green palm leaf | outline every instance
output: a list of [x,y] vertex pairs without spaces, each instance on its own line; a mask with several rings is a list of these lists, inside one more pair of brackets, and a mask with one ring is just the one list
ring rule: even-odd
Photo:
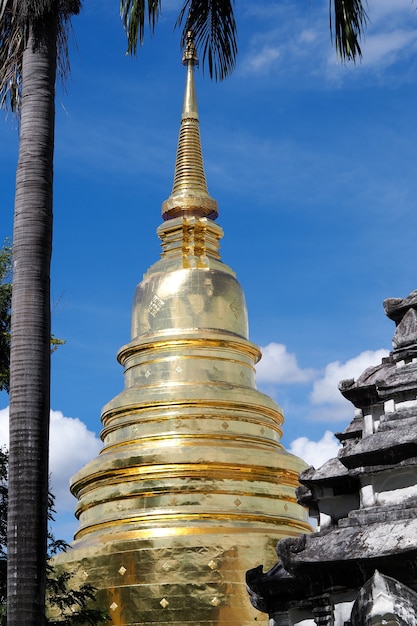
[[364,5],[367,1],[355,0],[329,0],[330,28],[332,35],[332,40],[334,35],[336,45],[336,49],[342,60],[355,60],[362,57],[362,53],[359,41],[369,20]]
[[184,48],[186,44],[188,31],[192,31],[197,49],[199,50],[203,67],[207,64],[210,77],[221,81],[232,73],[236,63],[237,49],[237,29],[233,11],[234,0],[185,0],[185,1],[176,23],[177,27],[183,25],[181,37],[181,47]]
[[[0,108],[9,109],[18,114],[20,106],[21,77],[23,52],[26,42],[27,27],[30,22],[33,26],[38,20],[41,25],[46,13],[52,10],[56,0],[0,0]],[[81,0],[59,0],[57,54],[58,75],[63,84],[70,70],[68,44],[71,31],[71,16],[78,14],[81,8]]]
[[128,48],[127,52],[130,54],[136,54],[138,42],[143,46],[145,31],[145,24],[147,19],[152,33],[153,32],[161,11],[161,4],[160,0],[120,0],[120,12],[128,40]]

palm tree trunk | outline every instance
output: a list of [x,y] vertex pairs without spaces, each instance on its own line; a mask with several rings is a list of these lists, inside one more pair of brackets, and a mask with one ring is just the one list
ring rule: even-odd
[[50,265],[52,246],[52,201],[57,27],[55,15],[49,15],[36,30],[32,27],[24,53],[22,73],[22,98],[19,155],[16,179],[13,254],[13,279],[11,341],[10,424],[8,548],[8,610],[7,620],[9,626],[42,626],[45,622],[45,576],[47,529],[49,421],[50,403]]

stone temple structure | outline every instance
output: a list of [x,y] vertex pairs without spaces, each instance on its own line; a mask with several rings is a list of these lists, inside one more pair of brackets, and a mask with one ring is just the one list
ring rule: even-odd
[[79,501],[75,511],[80,523],[71,550],[55,558],[55,565],[73,570],[98,589],[97,599],[100,607],[108,611],[114,625],[229,626],[249,626],[263,617],[251,605],[245,587],[245,570],[257,563],[274,564],[276,542],[283,537],[295,537],[310,530],[306,509],[295,500],[299,472],[307,466],[298,458],[286,452],[280,442],[283,414],[278,405],[255,388],[255,366],[261,351],[248,340],[247,314],[243,291],[232,270],[220,260],[219,241],[224,232],[216,223],[217,203],[208,193],[202,159],[194,79],[195,49],[190,40],[183,60],[188,69],[172,194],[162,205],[163,223],[157,231],[162,245],[161,258],[147,271],[134,296],[130,342],[119,350],[118,359],[124,368],[125,389],[105,406],[102,413],[102,452],[73,477],[71,489]]
[[318,624],[325,626],[417,626],[417,290],[404,299],[389,299],[384,302],[385,313],[396,325],[391,354],[381,364],[367,369],[357,380],[343,380],[339,386],[341,393],[356,406],[355,417],[345,431],[337,435],[342,444],[338,457],[327,462],[319,469],[309,468],[300,474],[299,501],[309,506],[311,515],[318,518],[318,530],[312,534],[280,541],[277,547],[279,562],[265,574],[260,566],[247,572],[247,583],[253,605],[270,616],[270,626],[307,626]]

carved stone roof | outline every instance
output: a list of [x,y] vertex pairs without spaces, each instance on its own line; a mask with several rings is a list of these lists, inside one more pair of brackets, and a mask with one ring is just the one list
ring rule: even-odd
[[[356,406],[355,417],[343,432],[336,435],[343,445],[336,456],[317,469],[310,467],[300,474],[301,487],[298,491],[299,501],[310,508],[310,514],[319,518],[318,531],[306,536],[281,540],[278,545],[279,567],[264,573],[258,568],[247,573],[252,602],[271,616],[290,609],[311,610],[312,619],[316,619],[314,611],[326,601],[332,613],[336,590],[362,591],[351,625],[356,626],[377,623],[365,620],[366,606],[378,580],[394,592],[398,585],[407,588],[412,597],[417,586],[417,289],[406,298],[389,299],[384,302],[385,313],[396,323],[392,351],[380,364],[366,369],[358,378],[342,381],[339,388],[344,397]],[[376,568],[389,576],[382,579],[373,578]],[[322,622],[341,626],[346,622]],[[413,624],[417,622],[404,620],[397,623]],[[293,625],[291,619],[282,623]]]

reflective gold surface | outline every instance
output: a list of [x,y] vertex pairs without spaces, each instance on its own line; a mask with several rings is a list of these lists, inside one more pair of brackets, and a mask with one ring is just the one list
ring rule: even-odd
[[190,38],[183,57],[183,62],[187,67],[187,76],[177,153],[173,188],[170,197],[162,204],[162,214],[164,219],[171,219],[183,215],[205,216],[215,220],[218,214],[216,201],[209,196],[203,164],[199,127],[197,102],[194,79],[194,66],[198,64],[196,52],[193,42]]
[[208,195],[202,164],[201,149],[194,122],[198,124],[191,54],[189,64],[173,193],[162,206],[166,221],[157,230],[162,243],[162,258],[148,270],[135,292],[130,343],[121,348],[118,358],[124,369],[125,389],[102,409],[103,452],[73,477],[71,489],[78,500],[76,514],[80,522],[71,551],[58,557],[55,563],[78,569],[79,575],[98,588],[98,599],[117,625],[154,624],[221,626],[244,626],[263,619],[251,606],[245,588],[245,571],[261,563],[268,567],[276,561],[275,546],[280,538],[310,531],[305,511],[296,503],[295,490],[303,462],[285,451],[280,442],[283,415],[279,405],[256,389],[254,366],[261,356],[258,348],[249,341],[245,298],[233,271],[219,260],[218,243],[223,231],[207,215],[217,216],[217,204]]

